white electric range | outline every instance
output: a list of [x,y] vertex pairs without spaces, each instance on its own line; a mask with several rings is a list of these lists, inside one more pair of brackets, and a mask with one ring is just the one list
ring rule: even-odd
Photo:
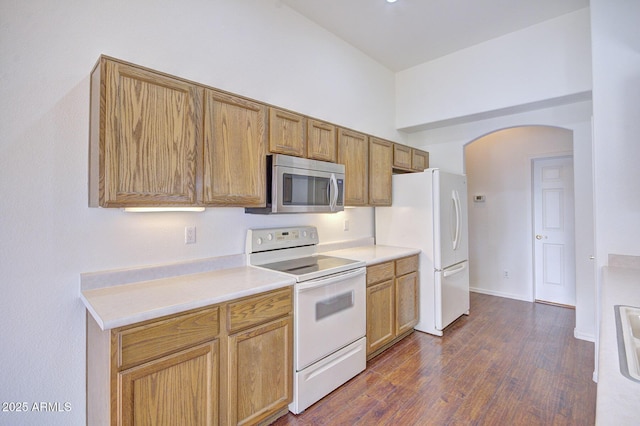
[[366,368],[366,262],[317,254],[319,240],[316,227],[307,226],[248,230],[246,247],[247,261],[249,265],[291,275],[297,280],[294,286],[294,377],[293,402],[288,406],[291,412],[298,414]]

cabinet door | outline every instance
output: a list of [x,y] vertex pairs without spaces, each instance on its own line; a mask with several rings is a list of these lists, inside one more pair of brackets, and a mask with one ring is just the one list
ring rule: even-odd
[[286,111],[271,107],[269,110],[269,152],[302,157],[306,157],[306,118],[300,115]]
[[335,163],[337,161],[336,144],[336,130],[335,126],[329,123],[311,119],[307,119],[307,158]]
[[407,171],[412,169],[412,151],[410,147],[398,144],[394,144],[393,163],[393,167],[402,170],[407,170]]
[[102,57],[100,64],[92,74],[90,165],[90,205],[102,207],[192,205],[197,201],[196,181],[197,171],[197,160],[201,135],[202,109],[202,89],[187,82],[143,69],[107,59]]
[[369,148],[369,204],[376,206],[390,206],[392,202],[392,173],[393,147],[392,143],[381,139],[370,137]]
[[368,136],[363,134],[344,129],[339,129],[338,136],[338,163],[345,165],[345,206],[363,206],[368,204]]
[[204,132],[204,158],[203,201],[206,205],[257,207],[264,206],[266,201],[266,106],[240,98],[207,89],[205,103]]
[[395,283],[396,316],[395,321],[396,326],[395,331],[396,335],[398,336],[412,329],[418,323],[419,317],[418,293],[419,289],[418,282],[418,276],[416,272],[413,272],[396,278]]
[[218,388],[219,350],[217,340],[118,373],[118,394],[117,425],[218,425],[218,407],[219,395]]
[[429,154],[428,152],[416,149],[412,149],[412,169],[419,172],[423,171],[429,167]]
[[394,284],[393,280],[389,280],[367,287],[367,355],[371,354],[395,338],[394,319]]
[[287,317],[229,336],[229,356],[228,389],[229,414],[228,425],[244,424],[255,424],[286,408],[292,399],[293,383],[293,333],[292,316]]

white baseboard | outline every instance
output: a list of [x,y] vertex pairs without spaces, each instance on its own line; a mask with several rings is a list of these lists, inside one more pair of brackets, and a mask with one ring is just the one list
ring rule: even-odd
[[577,340],[578,339],[595,343],[595,337],[593,334],[583,333],[574,328],[574,336]]
[[520,295],[516,295],[508,293],[498,292],[474,287],[470,287],[470,291],[473,292],[483,294],[518,300],[530,302],[534,301],[530,299]]

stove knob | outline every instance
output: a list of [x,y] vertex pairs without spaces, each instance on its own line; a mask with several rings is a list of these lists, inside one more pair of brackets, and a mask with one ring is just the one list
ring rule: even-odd
[[267,236],[267,240],[269,241],[273,240],[273,234],[269,233]]
[[305,239],[307,236],[307,231],[303,231],[302,234]]
[[262,238],[258,238],[256,241],[257,244],[260,245],[261,245],[263,241]]
[[312,232],[311,235],[311,239],[314,239],[315,241],[316,236],[315,232]]

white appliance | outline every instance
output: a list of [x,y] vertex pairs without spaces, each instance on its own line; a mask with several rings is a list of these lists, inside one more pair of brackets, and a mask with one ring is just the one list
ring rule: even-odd
[[318,235],[315,227],[291,227],[293,228],[248,229],[246,248],[249,265],[287,274],[295,278],[294,293],[294,369],[293,400],[289,407],[290,412],[298,414],[362,371],[366,368],[366,262],[317,254]]
[[421,173],[395,174],[392,179],[392,207],[376,207],[375,212],[376,232],[375,236],[376,244],[420,248],[421,252],[419,256],[420,266],[420,320],[415,329],[442,337],[444,328],[462,315],[469,313],[468,225],[467,214],[467,185],[465,176],[444,172],[438,169],[428,169]]

